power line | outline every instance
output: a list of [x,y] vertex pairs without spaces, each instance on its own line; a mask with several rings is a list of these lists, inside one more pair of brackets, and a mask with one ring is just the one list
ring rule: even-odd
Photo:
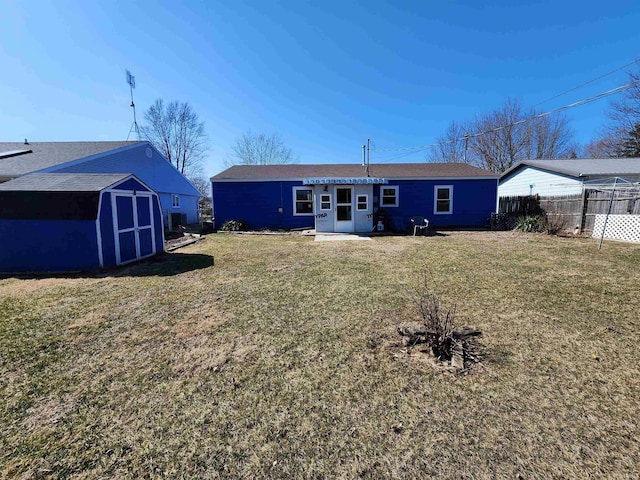
[[436,146],[450,144],[469,138],[473,138],[496,132],[531,121],[535,119],[541,118],[589,103],[594,101],[614,94],[627,89],[639,83],[640,79],[615,88],[561,107],[553,110],[530,116],[521,120],[505,125],[484,131],[466,135],[462,137],[442,142],[438,142],[430,144],[392,149],[387,149],[377,150],[380,152],[397,152],[413,150],[421,150],[435,147]]
[[585,86],[603,78],[619,71],[632,65],[636,64],[640,61],[640,57],[631,62],[617,68],[613,70],[581,84],[577,86],[557,94],[530,107],[524,110],[528,111],[533,109],[538,106],[560,97],[566,94],[574,91]]

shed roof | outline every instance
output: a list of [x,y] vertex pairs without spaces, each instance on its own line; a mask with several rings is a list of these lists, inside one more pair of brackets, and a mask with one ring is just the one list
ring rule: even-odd
[[124,147],[142,143],[138,141],[106,141],[102,142],[31,142],[27,143],[19,142],[0,142],[0,177],[15,177],[83,158],[88,157]]
[[[272,180],[281,179],[302,179],[316,177],[338,177],[367,178],[366,167],[358,164],[287,164],[285,165],[235,165],[212,177],[212,181]],[[462,163],[399,163],[395,164],[370,164],[369,176],[373,177],[406,179],[419,178],[477,177],[492,178],[499,178],[492,172]]]
[[519,169],[528,166],[575,177],[602,176],[615,176],[636,175],[640,174],[640,158],[606,158],[602,159],[573,159],[551,160],[528,160],[522,161],[503,173],[500,179],[504,179]]
[[100,191],[132,175],[129,174],[96,174],[74,173],[35,173],[20,177],[4,183],[0,183],[0,191],[47,191],[70,192],[93,192]]

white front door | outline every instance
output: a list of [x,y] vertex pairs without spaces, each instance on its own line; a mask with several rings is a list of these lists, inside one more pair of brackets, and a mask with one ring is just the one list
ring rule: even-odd
[[345,233],[354,231],[354,226],[353,187],[349,186],[335,186],[335,209],[334,232],[343,232]]

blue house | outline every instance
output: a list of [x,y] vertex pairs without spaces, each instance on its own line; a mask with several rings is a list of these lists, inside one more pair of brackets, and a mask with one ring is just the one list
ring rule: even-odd
[[31,173],[84,173],[133,174],[156,192],[160,198],[165,224],[168,224],[169,214],[176,214],[182,222],[195,223],[199,221],[198,201],[201,194],[165,157],[148,142],[144,141],[127,142],[123,141],[107,142],[29,142],[19,143],[0,142],[0,182],[7,181]]
[[213,198],[213,214],[218,227],[228,220],[245,220],[252,229],[292,229],[315,228],[317,232],[371,232],[381,220],[386,228],[402,232],[410,227],[410,219],[414,216],[424,216],[435,227],[482,227],[487,224],[491,214],[496,211],[498,176],[489,171],[461,163],[413,163],[409,164],[382,164],[366,166],[347,164],[301,165],[236,165],[211,178]]
[[44,174],[31,174],[0,184],[0,272],[60,272],[85,270],[122,265],[149,257],[164,250],[164,235],[161,206],[158,195],[135,176],[127,174],[48,173]]

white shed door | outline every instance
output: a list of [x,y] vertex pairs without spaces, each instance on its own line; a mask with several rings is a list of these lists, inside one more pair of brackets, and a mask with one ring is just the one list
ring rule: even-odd
[[118,265],[148,257],[156,253],[152,204],[152,196],[144,194],[135,195],[122,193],[112,193],[112,208],[115,214],[113,219],[114,225],[116,260]]

